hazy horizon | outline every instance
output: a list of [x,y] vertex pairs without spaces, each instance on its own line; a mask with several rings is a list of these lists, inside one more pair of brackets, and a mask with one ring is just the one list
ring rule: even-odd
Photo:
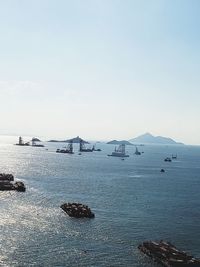
[[[116,140],[119,141],[129,141],[133,143],[132,139],[139,137],[146,134],[150,134],[155,137],[161,137],[156,135],[156,136],[150,133],[143,133],[143,134],[127,139],[122,138],[122,139],[113,138],[99,139],[95,139],[95,137],[89,139],[85,136],[81,136],[77,135],[73,136],[66,136],[62,137],[58,136],[59,137],[51,136],[41,136],[28,134],[24,135],[12,134],[3,134],[5,135],[0,134],[0,142],[4,143],[5,139],[9,142],[13,143],[13,144],[18,142],[19,136],[21,136],[24,142],[29,142],[33,139],[31,138],[38,138],[43,142],[47,142],[51,140],[63,141],[77,137],[79,137],[86,141],[93,142],[98,142],[107,143],[107,142]],[[193,145],[191,144],[183,143],[179,141],[167,136],[162,136],[162,137],[169,138],[173,139],[174,141],[178,143],[177,145],[181,144],[186,145]],[[174,146],[174,144],[156,143],[155,141],[155,146],[156,145],[170,145]],[[150,144],[154,144],[154,143],[149,142],[145,142],[139,141],[139,143]]]
[[41,137],[45,136],[60,139],[73,137],[78,135],[88,140],[102,140],[123,139],[128,140],[142,134],[149,132],[157,136],[164,136],[186,144],[200,144],[200,126],[198,122],[200,112],[199,69],[200,56],[199,15],[200,2],[196,0],[146,0],[136,1],[128,0],[122,1],[118,0],[84,1],[45,0],[15,1],[8,0],[0,2],[0,22],[3,26],[0,30],[0,51],[1,55],[0,74],[0,96],[1,102],[0,135],[28,135]]

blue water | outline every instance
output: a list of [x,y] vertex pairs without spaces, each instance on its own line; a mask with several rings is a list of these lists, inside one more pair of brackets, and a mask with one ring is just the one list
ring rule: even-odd
[[[200,229],[199,225],[200,217],[200,147],[190,146],[147,146],[138,148],[145,153],[140,156],[134,155],[134,147],[127,147],[130,157],[123,160],[106,156],[114,150],[113,145],[98,144],[102,151],[78,155],[77,146],[75,155],[59,154],[54,152],[63,145],[46,143],[46,148],[20,147],[14,146],[8,138],[0,139],[0,172],[13,173],[17,179],[24,181],[28,189],[25,193],[9,192],[0,192],[0,245],[0,266],[101,266],[134,266],[139,267],[158,266],[139,252],[136,246],[145,240],[152,239],[156,240],[165,239],[172,242],[180,248],[200,257]],[[76,219],[68,217],[59,207],[63,202],[77,202],[87,204],[96,215],[95,219]],[[172,154],[179,154],[177,159],[171,162],[164,162],[163,159]],[[165,169],[166,173],[160,173],[161,168]]]

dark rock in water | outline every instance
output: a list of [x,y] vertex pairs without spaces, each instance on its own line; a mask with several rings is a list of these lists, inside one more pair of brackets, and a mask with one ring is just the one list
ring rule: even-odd
[[26,190],[24,183],[20,181],[18,181],[13,184],[15,185],[13,185],[15,190],[21,192],[25,192]]
[[7,191],[14,190],[14,188],[13,184],[8,181],[3,181],[5,182],[0,182],[0,191]]
[[138,249],[145,254],[151,258],[155,261],[167,267],[173,267],[178,266],[182,267],[187,266],[199,267],[200,265],[200,259],[197,259],[190,255],[189,255],[183,251],[178,250],[175,246],[168,242],[161,240],[160,242],[150,241],[143,242],[142,244],[138,246]]
[[14,181],[14,176],[11,174],[0,173],[0,181]]
[[22,192],[25,192],[26,189],[24,183],[20,181],[18,181],[14,183],[12,183],[14,180],[14,176],[11,174],[6,174],[2,173],[1,175],[0,173],[0,191],[10,190],[14,190]]
[[60,206],[70,217],[81,218],[94,218],[95,216],[94,214],[89,207],[80,203],[65,203]]

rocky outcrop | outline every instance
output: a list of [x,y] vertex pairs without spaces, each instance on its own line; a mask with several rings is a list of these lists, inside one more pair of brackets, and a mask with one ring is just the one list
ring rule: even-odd
[[14,181],[14,176],[11,174],[0,173],[0,182],[3,181]]
[[181,267],[186,266],[190,266],[199,267],[200,265],[200,260],[195,258],[192,256],[187,254],[186,252],[178,250],[175,246],[168,242],[162,240],[158,242],[152,241],[147,241],[138,246],[139,250],[151,258],[155,261],[167,267],[174,267],[179,266]]
[[25,192],[26,189],[24,183],[20,181],[15,181],[17,182],[13,183],[14,180],[14,176],[11,174],[0,173],[0,191],[13,190],[15,190],[21,192]]
[[93,212],[91,210],[87,205],[84,205],[80,203],[65,203],[60,206],[70,217],[81,218],[94,218],[95,216]]

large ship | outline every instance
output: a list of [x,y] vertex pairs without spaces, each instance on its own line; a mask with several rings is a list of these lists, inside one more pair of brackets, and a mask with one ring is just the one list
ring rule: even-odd
[[126,154],[125,149],[125,144],[120,144],[118,148],[116,146],[114,152],[111,153],[113,154],[108,154],[108,156],[121,157],[130,157],[128,156],[130,155]]
[[94,148],[86,148],[83,140],[81,138],[80,142],[80,146],[79,151],[82,152],[93,152],[94,150]]
[[67,147],[68,148],[61,149],[57,149],[56,152],[59,153],[64,153],[73,154],[74,153],[73,150],[73,141],[70,141]]
[[17,145],[20,146],[30,146],[30,143],[28,142],[24,143],[24,142],[21,136],[19,138],[19,142],[15,144]]

